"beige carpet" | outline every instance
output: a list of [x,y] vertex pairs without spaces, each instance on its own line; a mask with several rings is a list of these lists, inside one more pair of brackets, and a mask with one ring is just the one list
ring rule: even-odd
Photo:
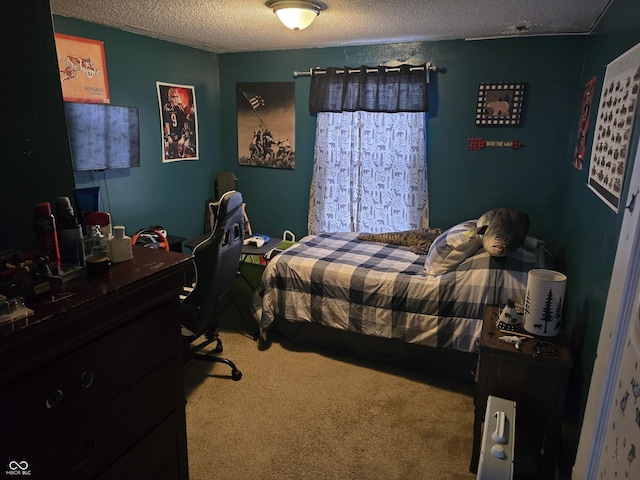
[[350,480],[411,480],[415,479],[454,480],[470,480],[476,478],[468,470],[472,445],[473,385],[447,381],[404,370],[318,354],[276,337],[268,350],[259,350],[256,342],[239,332],[240,328],[232,327],[232,331],[223,331],[224,355],[233,360],[244,375],[238,383],[230,379],[230,369],[227,365],[196,361],[188,362],[185,370],[187,431],[191,480],[301,480],[305,479]]

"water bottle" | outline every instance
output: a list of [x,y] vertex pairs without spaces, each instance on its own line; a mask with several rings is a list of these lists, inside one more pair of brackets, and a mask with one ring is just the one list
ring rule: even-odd
[[125,235],[125,226],[114,226],[113,228],[114,236],[109,239],[109,243],[111,256],[111,260],[113,263],[117,263],[133,259],[132,248],[132,242],[131,237]]
[[75,216],[68,197],[62,196],[56,198],[56,215],[59,234],[60,248],[60,252],[63,262],[73,265],[83,265],[84,260],[82,227]]

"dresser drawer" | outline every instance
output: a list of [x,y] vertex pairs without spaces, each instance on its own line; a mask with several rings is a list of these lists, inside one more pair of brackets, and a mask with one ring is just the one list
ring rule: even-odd
[[173,315],[172,309],[165,308],[152,310],[135,321],[63,357],[22,379],[2,386],[0,390],[0,430],[3,434],[0,439],[0,451],[5,450],[4,443],[19,444],[21,436],[38,435],[50,435],[82,421],[168,359],[173,359],[179,348],[179,335],[178,317]]
[[160,477],[174,479],[179,478],[178,458],[179,454],[179,444],[178,440],[180,432],[177,414],[174,413],[159,425],[105,471],[94,480],[152,479]]
[[[36,435],[30,438],[29,446],[18,447],[13,445],[9,449],[10,459],[23,459],[29,462],[32,479],[50,479],[81,480],[93,478],[145,438],[160,424],[176,412],[174,374],[172,362],[167,361],[114,398],[108,403],[95,411],[82,422],[45,436]],[[177,435],[173,434],[169,439],[170,459],[174,456],[177,449]],[[151,437],[150,441],[158,441],[157,437]],[[159,450],[159,456],[167,453]],[[161,430],[160,435],[167,430]]]

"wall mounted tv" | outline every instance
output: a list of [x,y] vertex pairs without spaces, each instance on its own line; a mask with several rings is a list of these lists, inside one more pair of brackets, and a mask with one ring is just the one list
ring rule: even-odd
[[65,110],[74,171],[101,170],[119,168],[140,167],[140,147],[139,108],[132,107],[87,103],[65,102]]

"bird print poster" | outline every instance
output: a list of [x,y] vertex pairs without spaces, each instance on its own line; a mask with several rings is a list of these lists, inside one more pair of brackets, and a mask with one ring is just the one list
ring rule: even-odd
[[255,83],[236,83],[236,95],[238,142],[238,164],[244,166],[266,167],[270,168],[295,169],[295,125],[294,82],[257,82]]
[[640,356],[640,347],[639,294],[636,293],[636,303],[633,309],[623,350],[621,354],[620,364],[607,424],[607,429],[598,465],[599,479],[617,478],[622,479],[636,479],[640,478],[640,448],[640,369],[638,363]]
[[599,104],[590,161],[588,187],[610,207],[618,213],[626,168],[628,162],[629,146],[634,121],[640,83],[640,43],[612,62],[607,66]]

